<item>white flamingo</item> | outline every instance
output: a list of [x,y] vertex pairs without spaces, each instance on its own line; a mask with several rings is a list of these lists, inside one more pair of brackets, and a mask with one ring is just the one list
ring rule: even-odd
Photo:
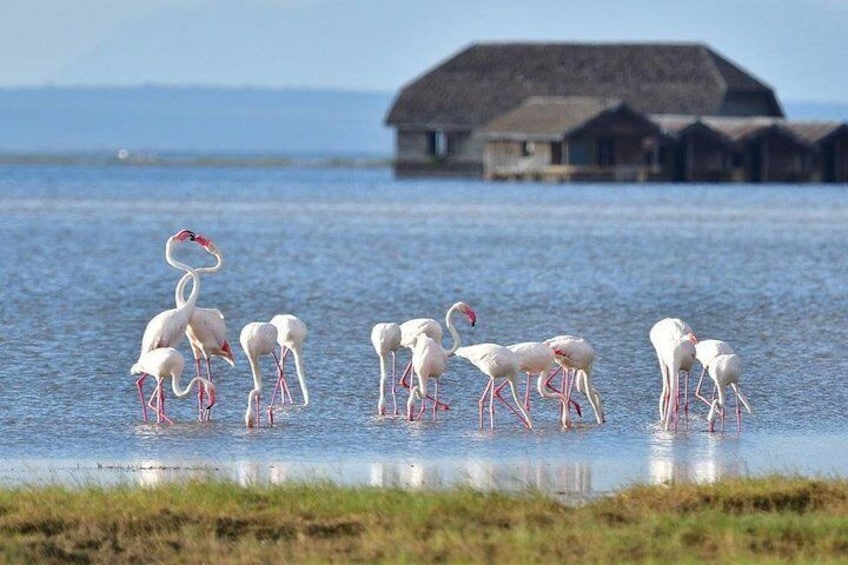
[[418,378],[418,386],[413,382],[407,404],[407,417],[410,421],[414,419],[412,412],[416,398],[423,400],[418,417],[422,415],[425,409],[424,399],[428,398],[427,391],[428,380],[434,379],[435,383],[433,411],[433,419],[437,418],[438,404],[439,378],[447,369],[448,355],[441,345],[427,335],[423,333],[416,337],[412,347],[412,357],[411,361],[413,369]]
[[199,383],[207,392],[209,399],[209,403],[204,409],[209,410],[215,403],[215,385],[210,381],[201,377],[194,377],[183,390],[180,386],[180,380],[185,364],[183,355],[173,347],[163,347],[151,350],[141,355],[138,361],[131,367],[131,374],[146,374],[154,376],[157,380],[157,385],[148,402],[149,407],[157,411],[157,423],[165,422],[173,423],[173,421],[165,415],[163,381],[167,378],[171,378],[173,392],[176,397],[182,398],[188,395],[195,383]]
[[[249,429],[260,424],[262,382],[260,359],[262,355],[272,355],[278,367],[279,361],[276,356],[277,334],[277,329],[274,325],[264,322],[252,322],[245,325],[241,331],[239,340],[242,348],[249,362],[253,379],[253,387],[248,396],[248,402],[245,417],[245,424]],[[269,422],[273,426],[273,412],[269,409]]]
[[[422,400],[421,414],[425,410],[424,402],[429,397],[434,403],[433,409],[434,419],[439,406],[448,406],[438,401],[438,379],[447,367],[447,359],[454,354],[461,345],[461,339],[452,319],[455,312],[464,314],[473,328],[476,322],[476,314],[470,306],[461,301],[453,304],[446,313],[445,321],[452,339],[452,346],[447,350],[436,340],[423,331],[414,339],[412,346],[412,370],[418,378],[418,387],[416,388],[413,381],[407,405],[407,418],[412,420],[412,410],[416,397]],[[427,382],[430,378],[435,379],[435,397],[427,396]],[[424,373],[419,373],[417,367],[421,368]]]
[[704,402],[707,406],[711,406],[712,402],[700,394],[700,390],[702,383],[704,377],[710,364],[718,355],[735,353],[732,347],[727,343],[721,340],[713,339],[700,340],[696,345],[696,359],[702,366],[702,372],[699,378],[695,391],[695,397]]
[[400,346],[402,336],[399,324],[388,322],[382,322],[374,325],[371,332],[371,342],[379,358],[380,366],[380,378],[378,408],[378,415],[385,415],[385,387],[388,376],[388,356],[391,355],[392,362],[391,391],[395,416],[398,412],[396,394],[396,353]]
[[[210,240],[189,230],[184,229],[169,237],[165,246],[165,258],[167,263],[177,269],[185,271],[193,281],[192,292],[183,305],[161,312],[152,318],[147,324],[142,339],[139,360],[146,353],[155,349],[165,347],[177,347],[184,336],[200,292],[200,278],[190,266],[174,259],[173,252],[176,245],[187,240],[196,242],[209,252]],[[141,402],[144,421],[147,421],[147,404],[144,397],[143,384],[146,378],[146,373],[142,372],[136,382],[139,396]]]
[[306,339],[307,329],[305,323],[299,318],[290,314],[279,314],[271,318],[271,323],[277,330],[277,342],[280,346],[280,360],[277,369],[277,382],[274,386],[274,391],[271,397],[270,407],[274,405],[278,389],[280,393],[280,405],[285,404],[287,393],[289,398],[289,402],[293,403],[289,388],[286,383],[285,370],[286,358],[290,351],[294,360],[294,366],[297,373],[297,379],[300,384],[300,391],[303,396],[303,406],[309,406],[309,389],[306,385],[306,376],[303,366],[303,343]]
[[[479,414],[479,427],[482,428],[483,412],[483,403],[487,394],[489,395],[490,428],[494,428],[494,401],[495,395],[510,408],[528,429],[532,429],[532,423],[529,416],[518,399],[515,382],[519,375],[521,366],[519,356],[508,348],[500,345],[489,343],[457,348],[455,352],[456,356],[466,359],[474,365],[489,378],[483,393],[478,402]],[[506,380],[510,388],[516,406],[514,409],[495,389],[495,381],[502,378]]]
[[687,386],[691,369],[696,359],[696,350],[695,345],[688,336],[684,336],[676,343],[668,343],[660,346],[659,352],[665,362],[665,378],[663,384],[663,398],[661,402],[663,429],[667,431],[671,427],[672,421],[676,424],[679,411],[679,382],[680,372],[684,373]]
[[[653,325],[649,333],[649,338],[656,352],[661,372],[662,389],[658,403],[659,419],[664,422],[668,420],[667,416],[668,398],[670,398],[670,390],[673,383],[675,386],[675,407],[677,403],[676,395],[679,390],[679,375],[672,372],[671,368],[674,351],[681,339],[686,338],[693,344],[697,343],[697,337],[689,325],[684,321],[678,318],[664,318]],[[688,411],[688,372],[687,374],[685,390],[684,410]]]
[[[401,335],[401,347],[405,347],[411,350],[418,336],[425,335],[432,339],[441,346],[443,333],[441,325],[434,320],[426,318],[419,318],[400,323]],[[459,301],[449,307],[445,315],[445,322],[452,340],[452,345],[445,353],[450,357],[461,344],[459,336],[452,319],[455,313],[463,313],[473,328],[476,323],[476,313],[465,302]],[[407,379],[412,370],[412,360],[410,360],[401,378],[401,385],[408,389]],[[448,405],[437,401],[436,406],[443,409],[448,409]],[[427,395],[427,399],[433,399]]]
[[[565,408],[571,401],[571,387],[575,388],[589,400],[595,414],[597,423],[602,424],[605,419],[603,400],[593,384],[593,365],[595,357],[595,350],[588,341],[581,337],[569,335],[559,335],[544,341],[555,353],[556,362],[562,368],[563,374],[562,393],[564,394]],[[563,422],[566,426],[569,418],[564,414]],[[567,378],[569,373],[573,373],[573,378]]]
[[711,404],[711,408],[707,418],[710,432],[714,432],[714,421],[717,415],[721,415],[722,427],[724,423],[725,387],[730,386],[736,396],[737,431],[741,431],[741,413],[740,402],[751,415],[752,411],[747,399],[742,394],[739,387],[739,383],[742,372],[742,362],[737,354],[721,354],[714,358],[708,367],[708,371],[717,388],[717,397]]
[[[226,337],[226,323],[223,315],[219,309],[195,307],[190,318],[185,334],[189,341],[195,362],[197,376],[202,376],[201,367],[201,356],[205,361],[207,378],[214,382],[211,369],[211,357],[218,356],[234,367],[234,358],[231,346]],[[199,275],[203,273],[214,273],[220,270],[223,265],[223,255],[214,243],[210,242],[207,250],[216,257],[216,264],[210,267],[195,268],[195,272]],[[175,291],[175,299],[177,307],[185,305],[184,290],[191,277],[187,272],[180,280]],[[203,402],[201,387],[198,397],[198,408],[201,409]],[[211,411],[205,411],[207,416],[211,416]],[[199,415],[203,415],[204,411],[200,411]]]

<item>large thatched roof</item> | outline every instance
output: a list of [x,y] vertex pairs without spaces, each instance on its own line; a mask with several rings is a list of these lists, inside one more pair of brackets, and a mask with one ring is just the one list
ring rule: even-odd
[[782,111],[771,89],[703,44],[592,44],[570,43],[493,43],[472,45],[404,87],[386,117],[387,124],[449,128],[454,127],[478,127],[513,108],[530,96],[580,96],[618,98],[638,112],[649,114],[720,115],[729,96],[754,97],[775,116],[782,116]]

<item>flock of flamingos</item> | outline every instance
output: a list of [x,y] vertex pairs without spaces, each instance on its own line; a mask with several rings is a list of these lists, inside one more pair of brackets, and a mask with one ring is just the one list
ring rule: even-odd
[[[398,415],[396,384],[409,389],[405,415],[410,421],[423,416],[429,399],[434,420],[447,405],[439,401],[439,378],[446,370],[450,356],[466,359],[489,378],[479,401],[479,425],[482,429],[487,396],[490,428],[494,427],[495,398],[507,406],[527,429],[532,429],[529,408],[532,376],[536,375],[536,387],[541,397],[558,401],[562,427],[571,426],[570,408],[581,414],[580,405],[571,397],[574,389],[589,399],[598,425],[604,422],[603,400],[592,382],[593,347],[583,338],[565,334],[541,342],[526,342],[508,346],[486,343],[463,347],[452,317],[461,313],[473,327],[477,314],[465,302],[457,302],[446,312],[445,323],[453,342],[449,349],[442,346],[443,328],[438,321],[424,317],[400,323],[378,323],[372,328],[371,341],[380,360],[379,416],[387,414],[386,383],[390,380],[393,414]],[[224,318],[219,310],[196,307],[200,289],[200,273],[215,273],[223,266],[223,255],[211,239],[184,228],[166,240],[165,262],[184,273],[175,290],[175,307],[159,313],[148,322],[143,335],[140,355],[130,372],[139,376],[136,382],[144,420],[148,422],[148,408],[155,410],[157,423],[172,422],[165,414],[164,380],[170,378],[175,396],[185,398],[198,383],[198,416],[201,421],[208,420],[217,395],[211,372],[211,357],[219,356],[234,366],[233,352],[227,339]],[[659,397],[659,420],[664,430],[675,429],[681,409],[688,414],[689,373],[696,360],[703,366],[694,395],[709,407],[707,421],[712,432],[718,416],[724,425],[725,389],[729,386],[736,397],[737,430],[741,430],[741,406],[751,413],[750,405],[738,387],[743,365],[728,343],[718,340],[698,340],[689,325],[677,318],[666,318],[654,324],[648,335],[655,349],[661,371],[662,390]],[[245,423],[249,429],[260,424],[262,383],[259,361],[264,354],[274,357],[278,377],[266,412],[268,425],[274,424],[274,413],[293,399],[285,379],[285,358],[291,352],[305,406],[309,404],[309,393],[304,377],[301,350],[308,327],[294,315],[276,315],[268,322],[250,322],[243,327],[239,340],[249,362],[253,378],[253,389],[248,393]],[[216,258],[214,266],[194,268],[173,258],[175,246],[192,241]],[[184,389],[179,385],[186,361],[176,348],[187,335],[194,356],[197,374]],[[398,382],[394,357],[400,348],[410,349],[412,357]],[[707,372],[714,383],[711,399],[701,394],[701,385]],[[148,399],[142,387],[148,374],[156,379],[156,387]],[[523,373],[527,375],[524,399],[520,401],[515,383]],[[507,385],[511,391],[512,404],[500,394]],[[189,280],[193,286],[188,298],[183,295]],[[680,374],[684,374],[683,399],[681,403]],[[434,383],[432,396],[427,392],[430,379]],[[206,366],[206,377],[202,376],[202,359]],[[559,383],[554,382],[557,374],[562,374]]]

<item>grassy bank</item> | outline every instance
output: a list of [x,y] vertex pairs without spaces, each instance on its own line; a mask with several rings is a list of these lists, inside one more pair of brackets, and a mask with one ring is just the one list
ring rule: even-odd
[[324,486],[262,486],[247,488],[220,482],[188,482],[147,489],[129,486],[98,488],[31,487],[0,490],[0,562],[86,562],[249,563],[364,561],[369,562],[641,562],[844,561],[848,552],[848,481],[774,478],[729,481],[703,486],[688,485],[638,487],[577,507],[565,507],[534,491],[512,496],[463,490],[444,492],[418,492]]

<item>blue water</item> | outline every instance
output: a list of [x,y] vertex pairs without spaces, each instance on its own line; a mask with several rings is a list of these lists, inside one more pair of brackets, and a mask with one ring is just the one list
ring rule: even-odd
[[[0,349],[0,482],[128,480],[149,483],[178,475],[208,473],[249,481],[326,478],[343,483],[435,486],[465,482],[490,489],[532,485],[564,495],[593,495],[636,482],[699,480],[777,472],[848,475],[848,393],[845,386],[848,297],[848,192],[844,186],[790,185],[563,185],[393,179],[389,170],[52,166],[0,167],[0,239],[3,243]],[[607,423],[595,426],[587,399],[576,396],[587,411],[572,430],[561,430],[554,403],[533,398],[534,431],[525,430],[501,407],[493,430],[477,428],[477,401],[486,379],[464,360],[453,358],[439,392],[452,406],[435,421],[376,417],[378,364],[368,336],[373,323],[426,316],[442,319],[446,308],[461,298],[477,310],[477,328],[457,321],[464,343],[516,343],[567,333],[584,336],[596,349],[595,384],[605,401]],[[223,310],[236,355],[235,368],[215,360],[219,400],[211,423],[197,424],[193,399],[168,399],[167,408],[176,425],[143,424],[130,366],[135,362],[146,321],[173,304],[173,290],[180,274],[164,263],[165,239],[184,226],[210,236],[225,254],[225,268],[203,279],[199,305]],[[730,417],[723,432],[708,433],[702,404],[672,433],[656,427],[659,373],[647,333],[654,322],[668,315],[685,319],[700,337],[729,341],[746,363],[741,386],[756,412],[744,415],[741,434]],[[243,324],[293,312],[310,326],[304,356],[313,404],[286,409],[274,428],[245,429],[243,418],[252,379],[237,337]],[[184,383],[194,374],[187,341],[182,343],[187,365]],[[266,383],[271,381],[271,360],[263,360]]]

